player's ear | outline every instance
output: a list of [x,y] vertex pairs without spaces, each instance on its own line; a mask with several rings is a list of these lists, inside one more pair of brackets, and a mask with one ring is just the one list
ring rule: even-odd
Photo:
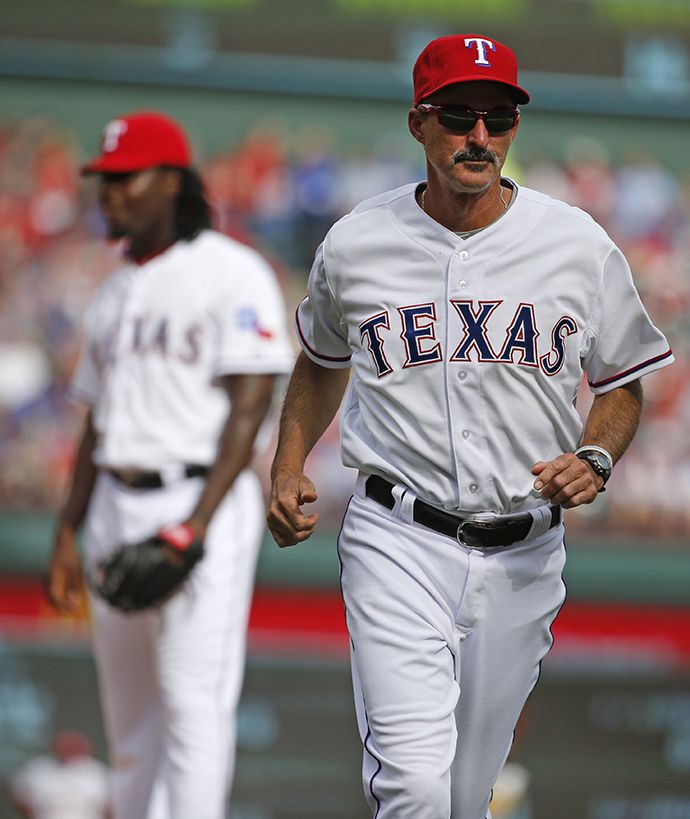
[[413,107],[408,111],[408,127],[410,132],[415,139],[422,144],[424,144],[424,136],[422,130],[423,115],[417,108]]

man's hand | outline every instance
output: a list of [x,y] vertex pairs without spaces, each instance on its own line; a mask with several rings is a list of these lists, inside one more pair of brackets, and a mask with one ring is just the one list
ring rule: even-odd
[[554,505],[560,505],[565,508],[572,508],[593,502],[603,484],[603,478],[595,474],[591,466],[572,453],[561,455],[549,462],[538,462],[531,469],[532,474],[538,476],[533,487],[547,500]]
[[267,519],[268,526],[277,544],[281,547],[291,546],[312,536],[319,516],[315,514],[306,515],[301,512],[301,505],[315,502],[318,496],[313,483],[303,472],[307,456],[335,417],[349,380],[349,368],[326,368],[314,362],[303,351],[298,356],[288,387],[281,416],[278,444],[271,471],[272,481],[271,496]]
[[84,603],[83,584],[83,576],[80,556],[77,548],[75,531],[69,527],[61,527],[57,534],[47,580],[47,590],[48,598],[55,608],[64,613],[73,613]]
[[195,536],[197,540],[205,541],[208,525],[199,515],[192,514],[191,516],[182,522],[182,525],[189,527]]
[[315,502],[318,496],[315,487],[309,478],[302,473],[282,471],[274,476],[272,484],[271,500],[267,517],[267,523],[275,542],[282,548],[307,540],[313,533],[318,519],[318,514],[304,515],[301,510],[301,505]]

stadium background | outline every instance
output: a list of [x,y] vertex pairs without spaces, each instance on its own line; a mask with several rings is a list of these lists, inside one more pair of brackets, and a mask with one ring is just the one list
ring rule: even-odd
[[[3,5],[0,39],[0,778],[47,748],[57,730],[84,730],[103,759],[105,751],[85,617],[56,618],[41,596],[55,508],[63,494],[79,415],[64,396],[75,359],[82,311],[95,286],[117,262],[117,253],[102,242],[93,185],[78,179],[76,168],[97,146],[101,126],[115,114],[155,106],[179,118],[189,130],[223,230],[258,246],[277,267],[291,308],[301,296],[314,248],[332,222],[365,196],[422,176],[421,153],[406,130],[412,59],[429,39],[441,33],[479,30],[511,44],[520,56],[522,83],[534,93],[511,156],[509,175],[588,210],[610,231],[627,255],[649,311],[671,340],[678,363],[646,379],[647,405],[641,432],[611,480],[611,489],[592,507],[569,514],[568,600],[555,626],[556,644],[518,730],[512,758],[530,772],[530,792],[519,813],[532,819],[687,819],[690,815],[690,409],[690,4],[685,0],[169,0],[36,0]],[[339,465],[335,424],[309,460],[310,471],[322,493],[320,535],[296,550],[281,552],[266,539],[261,555],[251,620],[248,671],[240,712],[239,754],[232,819],[361,819],[367,815],[359,783],[359,746],[354,722],[334,539],[353,476]],[[0,793],[0,817],[15,815]],[[265,481],[268,453],[257,461]]]

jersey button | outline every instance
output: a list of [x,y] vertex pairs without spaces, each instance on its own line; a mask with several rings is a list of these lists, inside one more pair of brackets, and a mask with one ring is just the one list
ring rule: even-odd
[[468,439],[470,436],[470,431],[466,429],[461,432],[463,439]]
[[472,494],[476,494],[478,492],[479,488],[478,484],[472,483],[474,484],[470,484],[469,489]]
[[457,376],[459,380],[463,381],[465,380],[467,376],[467,372],[462,370],[458,372]]
[[469,254],[466,250],[462,250],[459,254],[459,258],[463,261],[467,261],[469,258]]
[[460,280],[458,283],[459,287],[461,288],[465,288],[468,286],[468,282],[465,280]]

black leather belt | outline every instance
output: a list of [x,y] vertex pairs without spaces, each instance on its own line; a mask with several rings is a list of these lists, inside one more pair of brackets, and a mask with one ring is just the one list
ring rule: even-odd
[[[129,488],[136,489],[156,489],[161,488],[168,483],[160,472],[154,471],[144,471],[132,469],[107,469],[108,473],[113,476],[116,480]],[[181,475],[186,478],[202,477],[207,475],[211,468],[203,465],[185,465],[182,469]]]
[[[414,499],[413,516],[414,521],[442,534],[457,540],[466,546],[480,548],[503,548],[526,538],[533,524],[533,517],[526,513],[507,520],[492,522],[479,521],[470,517],[465,518],[453,515],[430,505],[419,499]],[[372,475],[366,480],[365,487],[366,495],[389,509],[394,508],[393,484],[377,475]],[[551,521],[549,529],[561,523],[562,511],[560,506],[552,506],[551,511]]]

